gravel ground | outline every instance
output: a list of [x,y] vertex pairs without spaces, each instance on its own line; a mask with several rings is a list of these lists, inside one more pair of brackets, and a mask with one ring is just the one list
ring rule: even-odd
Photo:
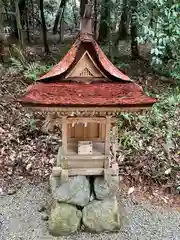
[[138,203],[129,198],[125,198],[121,200],[124,211],[127,217],[121,231],[117,233],[109,234],[106,233],[97,235],[98,234],[81,233],[67,237],[54,238],[48,234],[47,229],[46,222],[41,219],[42,213],[38,212],[39,207],[47,203],[51,196],[47,191],[47,186],[43,185],[33,186],[25,183],[21,189],[16,194],[0,196],[0,240],[67,240],[73,240],[77,239],[86,240],[90,239],[99,240],[103,239],[104,240],[152,240],[180,240],[180,213],[178,210],[152,206],[151,204],[144,202]]

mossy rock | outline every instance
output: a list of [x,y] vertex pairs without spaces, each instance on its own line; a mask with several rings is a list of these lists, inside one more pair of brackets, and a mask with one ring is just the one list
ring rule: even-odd
[[52,191],[53,198],[59,202],[64,202],[75,205],[83,207],[89,203],[90,199],[90,184],[88,180],[85,176],[76,176],[74,177],[69,177],[69,180],[66,182],[61,184],[60,186],[56,187],[54,191]]
[[80,227],[80,226],[82,215],[81,211],[79,211],[76,207],[69,204],[63,203],[56,203],[56,204],[52,209],[49,217],[48,226],[49,232],[54,236],[58,236],[69,235],[75,233]]
[[83,212],[83,223],[87,230],[91,232],[98,232],[96,233],[103,232],[108,232],[115,231],[120,229],[121,225],[120,215],[118,207],[117,201],[114,197],[114,199],[108,199],[101,201],[95,200],[91,202],[86,206],[84,208],[82,212]]
[[94,185],[94,190],[96,197],[98,200],[102,200],[109,197],[110,196],[116,196],[117,191],[119,187],[119,176],[109,176],[108,181],[105,180],[104,177],[100,176],[96,177],[95,176]]

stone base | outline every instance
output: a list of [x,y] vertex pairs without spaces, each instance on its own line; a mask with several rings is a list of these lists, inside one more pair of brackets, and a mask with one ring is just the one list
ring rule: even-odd
[[50,177],[50,178],[51,191],[54,199],[56,203],[54,207],[52,207],[49,218],[49,222],[48,227],[51,234],[55,236],[59,236],[72,234],[80,229],[84,229],[87,231],[99,233],[100,232],[107,232],[119,230],[121,225],[121,214],[119,211],[118,205],[116,197],[116,193],[119,185],[119,180],[118,176],[109,178],[106,182],[103,177],[94,177],[90,179],[84,176],[70,177],[68,181],[61,184],[58,178]]
[[49,231],[53,236],[58,236],[69,235],[76,232],[80,227],[80,225],[82,217],[82,212],[78,210],[75,206],[69,204],[63,203],[56,203],[56,205],[51,209],[51,213],[50,213],[48,225]]
[[102,201],[94,200],[82,209],[82,221],[87,231],[99,233],[100,232],[104,232],[110,231],[119,230],[121,225],[120,216],[120,215],[116,198],[112,199],[107,199]]

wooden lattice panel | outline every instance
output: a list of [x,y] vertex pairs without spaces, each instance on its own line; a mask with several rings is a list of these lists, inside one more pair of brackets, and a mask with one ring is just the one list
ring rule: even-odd
[[72,124],[68,124],[68,139],[84,140],[87,139],[87,140],[98,139],[104,140],[105,138],[105,126],[104,124],[94,123],[87,123],[87,126],[86,126],[82,123],[78,123],[73,125]]

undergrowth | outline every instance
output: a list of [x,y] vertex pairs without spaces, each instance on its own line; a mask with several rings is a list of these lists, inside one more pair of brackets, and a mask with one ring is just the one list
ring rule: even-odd
[[163,185],[167,188],[174,188],[180,193],[180,107],[180,88],[178,87],[168,89],[166,92],[155,96],[160,100],[158,101],[147,114],[140,115],[136,113],[126,113],[119,115],[118,128],[119,126],[119,146],[121,154],[119,156],[119,163],[121,167],[121,173],[127,176],[130,181],[139,181],[145,184],[154,182]]
[[10,74],[16,74],[20,73],[23,74],[24,78],[28,81],[32,82],[36,80],[39,76],[45,73],[50,70],[51,66],[43,64],[44,63],[38,62],[40,61],[30,63],[25,57],[21,49],[20,50],[17,46],[13,45],[10,52],[11,58],[10,56],[11,65],[9,69]]

